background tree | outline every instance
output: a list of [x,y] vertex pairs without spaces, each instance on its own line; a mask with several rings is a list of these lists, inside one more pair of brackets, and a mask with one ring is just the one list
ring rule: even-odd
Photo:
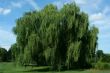
[[17,58],[20,52],[18,47],[17,46],[16,42],[15,44],[11,45],[10,49],[8,51],[8,56],[10,60],[11,61],[15,61]]
[[6,62],[7,60],[7,50],[5,48],[1,48],[0,46],[0,62]]
[[96,52],[97,56],[97,60],[102,60],[102,59],[104,55],[103,51],[101,50],[99,50]]
[[99,50],[96,52],[97,56],[97,61],[100,61],[106,63],[110,63],[110,54],[107,54],[102,51],[104,50]]

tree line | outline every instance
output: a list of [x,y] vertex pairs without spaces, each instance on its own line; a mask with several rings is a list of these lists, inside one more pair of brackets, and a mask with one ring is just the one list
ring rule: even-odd
[[4,62],[7,61],[7,50],[5,48],[1,48],[0,46],[0,62]]
[[13,29],[14,33],[17,37],[16,40],[17,42],[13,45],[12,46],[9,51],[11,52],[11,59],[17,63],[22,64],[20,65],[32,64],[36,64],[39,66],[45,65],[50,66],[51,66],[51,68],[56,70],[60,70],[63,68],[69,69],[78,68],[87,68],[91,67],[92,63],[95,62],[96,50],[97,45],[98,47],[97,39],[98,41],[98,36],[97,36],[99,32],[98,30],[99,29],[94,26],[90,27],[89,19],[87,14],[79,10],[81,9],[74,3],[70,3],[72,4],[68,4],[64,5],[61,9],[59,9],[55,6],[51,4],[46,6],[42,10],[38,11],[35,11],[27,12],[21,17],[16,21],[16,25]]

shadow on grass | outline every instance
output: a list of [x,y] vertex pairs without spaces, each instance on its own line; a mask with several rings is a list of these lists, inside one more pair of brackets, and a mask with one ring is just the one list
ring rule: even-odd
[[[52,69],[48,67],[46,68],[34,69],[32,69],[24,71],[25,72],[59,72],[58,70],[56,71],[57,70],[52,70]],[[63,69],[59,71],[61,72],[70,71],[76,71],[80,72],[86,70],[84,69],[72,69],[66,70],[68,69]]]
[[32,69],[24,71],[25,72],[46,72],[53,71],[49,69],[51,68],[42,68],[40,69]]

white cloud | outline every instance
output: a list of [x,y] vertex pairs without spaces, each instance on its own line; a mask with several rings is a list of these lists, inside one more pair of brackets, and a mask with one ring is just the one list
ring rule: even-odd
[[11,2],[12,7],[22,8],[20,7],[22,7],[22,3],[20,2]]
[[[102,5],[100,4],[103,4],[102,1],[103,0],[89,0],[86,2],[88,3],[84,5],[80,5],[80,8],[82,8],[82,12],[83,11],[89,14],[89,19],[91,27],[93,23],[99,30],[99,35],[98,36],[99,40],[98,38],[99,47],[102,48],[106,48],[106,46],[108,45],[105,45],[109,43],[107,42],[110,42],[110,41],[106,39],[110,39],[110,33],[109,35],[110,29],[109,31],[110,25],[110,13],[109,15],[110,11],[110,6],[105,6],[104,4],[103,7],[101,7]],[[104,51],[105,53],[105,49],[103,49]],[[110,47],[107,47],[108,48],[110,48]],[[105,41],[106,40],[108,41]]]
[[33,0],[26,0],[31,6],[37,10],[41,9],[40,8],[37,3]]
[[109,30],[110,28],[110,24],[108,25],[109,24],[104,24],[101,26],[96,26],[99,27],[99,30]]
[[99,37],[101,39],[106,39],[110,38],[110,34],[100,34]]
[[[9,40],[9,38],[13,39],[11,38],[15,36],[12,34],[12,33],[2,29],[0,29],[0,33],[3,33],[0,35],[0,39],[4,39]],[[8,37],[7,38],[7,36],[8,36]]]
[[54,1],[53,4],[57,6],[59,9],[62,8],[63,4],[64,3],[60,0],[58,1]]
[[64,4],[71,3],[75,1],[73,0],[56,0],[58,1],[54,1],[52,4],[56,5],[58,8],[58,9],[62,8]]
[[[106,12],[108,12],[108,9],[105,8],[105,10],[103,10],[102,12],[96,13],[90,15],[89,19],[91,24],[95,24],[95,26],[99,27],[99,29],[103,30],[108,29],[110,27],[110,20],[109,21],[110,18],[109,15],[106,15]],[[106,11],[107,10],[107,11]]]
[[77,4],[82,6],[83,5],[87,5],[88,7],[92,7],[91,6],[95,8],[99,7],[97,6],[103,1],[101,0],[72,0],[70,1],[75,1]]
[[2,26],[0,29],[0,34],[1,32],[0,37],[0,47],[3,47],[7,49],[8,50],[11,44],[15,43],[16,37],[10,32],[2,29]]
[[104,16],[100,11],[99,13],[91,14],[90,17],[90,21],[98,21],[103,19],[104,17]]
[[4,8],[0,7],[0,14],[2,15],[6,15],[10,13],[11,13],[12,9],[15,8],[21,8],[24,3],[25,2],[17,2],[11,1],[13,2],[9,2],[11,3]]
[[6,50],[10,50],[8,49],[12,46],[8,45],[5,45],[4,44],[0,45],[0,47],[5,48]]
[[110,25],[110,19],[109,21],[110,17],[104,14],[106,13],[103,12],[101,13],[100,11],[99,13],[91,14],[90,17],[90,21],[91,25],[94,24],[95,24],[95,26],[99,28],[99,33],[103,35],[98,36],[102,38],[108,37],[108,34],[110,33],[104,34],[109,31]]
[[80,5],[84,5],[87,4],[87,0],[72,0],[74,1],[78,4]]
[[0,14],[5,15],[9,14],[11,11],[11,9],[7,8],[0,8]]

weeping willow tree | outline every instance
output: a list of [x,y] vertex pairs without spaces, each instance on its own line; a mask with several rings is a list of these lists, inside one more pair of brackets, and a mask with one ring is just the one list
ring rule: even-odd
[[22,17],[17,20],[16,27],[14,27],[14,33],[16,34],[17,38],[17,46],[19,47],[20,51],[19,55],[17,56],[17,60],[22,64],[30,64],[47,65],[51,65],[53,70],[54,69],[60,70],[64,67],[68,68],[69,69],[75,67],[77,67],[84,68],[88,66],[88,64],[91,64],[91,60],[93,60],[95,54],[97,43],[97,38],[98,40],[97,33],[98,35],[98,30],[95,26],[91,27],[89,25],[88,15],[83,12],[81,12],[79,7],[74,3],[70,4],[67,4],[63,6],[64,7],[59,10],[58,11],[57,7],[51,4],[46,6],[45,8],[40,11],[36,11],[30,12],[25,13],[23,17]]

